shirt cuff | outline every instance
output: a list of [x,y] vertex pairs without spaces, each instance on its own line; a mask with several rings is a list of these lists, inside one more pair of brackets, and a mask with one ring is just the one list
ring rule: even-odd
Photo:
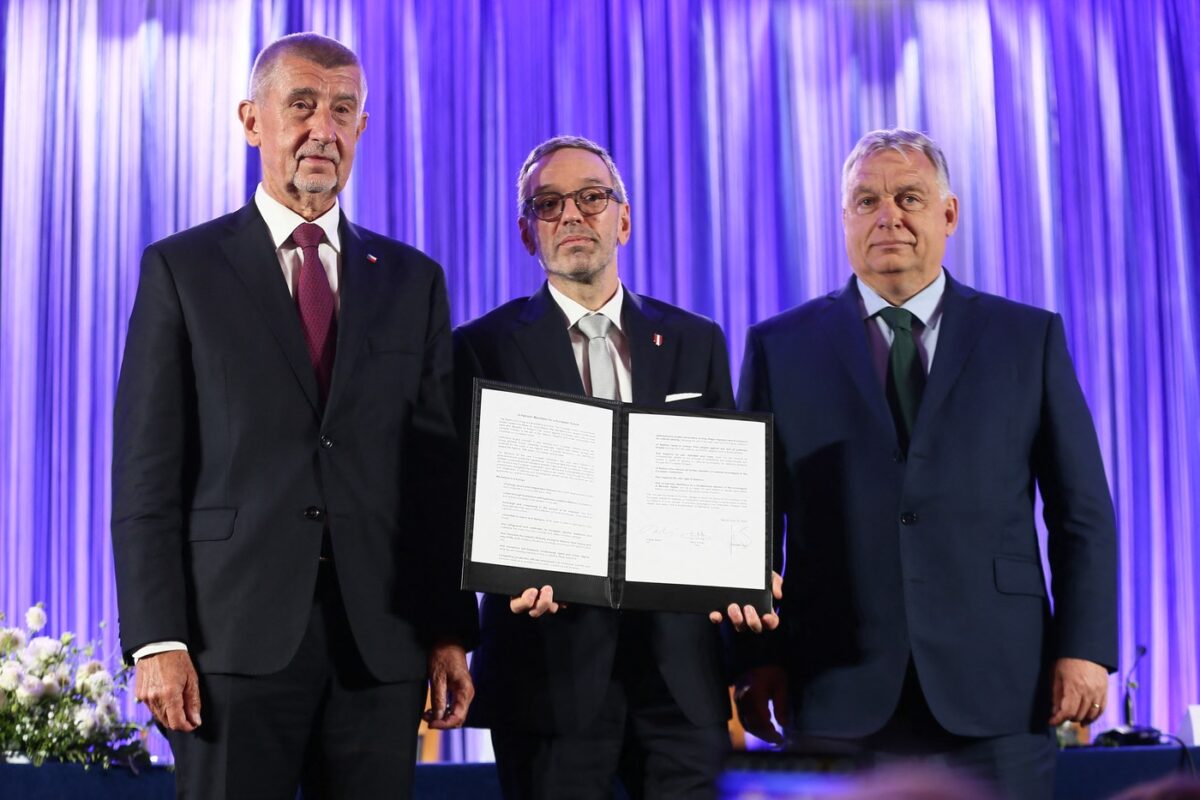
[[148,656],[171,651],[187,651],[187,647],[184,643],[176,641],[165,641],[147,644],[133,652],[132,657],[135,664],[141,659]]

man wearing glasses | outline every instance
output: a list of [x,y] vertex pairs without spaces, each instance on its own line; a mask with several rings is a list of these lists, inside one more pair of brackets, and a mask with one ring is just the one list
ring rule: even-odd
[[[482,613],[483,637],[473,665],[478,694],[468,724],[491,728],[500,779],[506,798],[611,798],[617,771],[633,797],[713,797],[723,754],[728,748],[728,701],[717,628],[700,614],[629,612],[556,602],[550,585],[530,588],[518,597],[485,596]],[[523,243],[546,272],[546,282],[534,296],[513,300],[454,332],[460,419],[467,419],[473,377],[647,405],[701,408],[733,408],[725,335],[713,321],[627,290],[618,276],[618,247],[629,240],[632,219],[625,187],[608,152],[584,138],[559,136],[538,145],[525,160],[518,177],[519,226]],[[777,618],[733,606],[728,615],[738,628],[775,627]]]

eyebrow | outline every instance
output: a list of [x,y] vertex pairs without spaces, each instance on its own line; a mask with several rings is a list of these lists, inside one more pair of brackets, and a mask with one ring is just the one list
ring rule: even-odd
[[[928,187],[921,183],[909,183],[897,187],[891,194],[893,197],[908,193],[924,194],[929,192]],[[857,197],[864,194],[877,195],[882,193],[875,188],[865,184],[859,184],[852,188],[850,193],[852,197]]]
[[[531,193],[531,196],[546,193],[562,193],[552,184],[545,184],[537,186]],[[584,183],[589,185],[608,186],[602,179],[594,178],[583,178]]]
[[[300,87],[290,91],[286,98],[286,104],[289,105],[293,102],[299,99],[316,99],[319,93],[314,88],[308,87]],[[345,101],[349,101],[357,107],[358,99],[356,93],[343,93],[336,95],[333,99],[333,104]]]

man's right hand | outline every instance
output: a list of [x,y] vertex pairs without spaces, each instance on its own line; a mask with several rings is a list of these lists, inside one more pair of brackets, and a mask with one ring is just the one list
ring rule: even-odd
[[[776,727],[775,722],[785,731],[790,721],[790,704],[787,675],[784,669],[778,666],[765,666],[751,669],[742,675],[736,684],[734,696],[739,720],[747,732],[767,742],[778,745],[785,744],[781,730]],[[774,713],[774,723],[772,719],[772,709]]]
[[558,612],[560,608],[565,608],[567,604],[555,602],[553,598],[553,587],[547,584],[540,589],[529,587],[521,595],[510,598],[510,609],[515,614],[527,613],[532,618],[537,618],[547,613],[554,614]]
[[201,725],[201,705],[197,674],[187,651],[178,650],[149,655],[138,660],[136,664],[135,695],[137,700],[146,704],[156,719],[168,729],[185,732],[191,732]]

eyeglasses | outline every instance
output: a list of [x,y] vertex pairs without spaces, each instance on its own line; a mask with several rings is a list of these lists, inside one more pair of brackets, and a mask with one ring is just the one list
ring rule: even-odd
[[581,214],[585,216],[595,216],[605,211],[610,199],[615,199],[614,189],[606,187],[589,187],[566,193],[542,192],[527,199],[525,204],[526,210],[542,221],[552,222],[557,220],[562,216],[567,198],[572,200]]

